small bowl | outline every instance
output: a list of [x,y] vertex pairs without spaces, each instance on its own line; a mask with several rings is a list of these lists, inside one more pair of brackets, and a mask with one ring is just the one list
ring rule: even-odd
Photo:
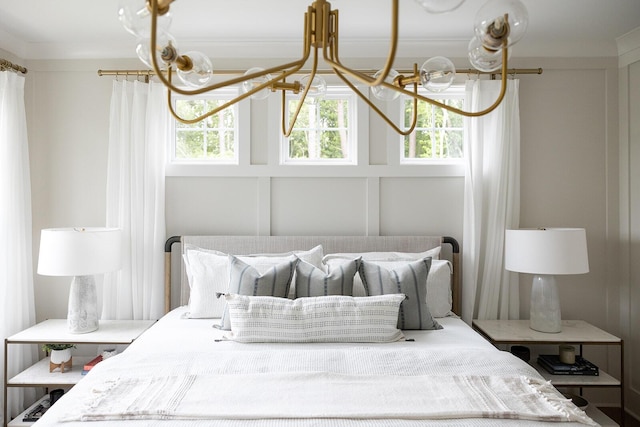
[[581,396],[573,394],[567,393],[563,393],[563,394],[567,399],[571,399],[572,403],[574,404],[579,408],[585,411],[588,405],[588,401]]

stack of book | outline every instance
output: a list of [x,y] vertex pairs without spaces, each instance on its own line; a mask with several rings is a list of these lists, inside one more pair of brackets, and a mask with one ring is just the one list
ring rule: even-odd
[[539,355],[537,360],[538,364],[551,374],[558,375],[586,375],[599,376],[599,370],[597,366],[580,356],[576,355],[574,364],[567,364],[560,362],[558,355]]
[[93,359],[86,364],[85,364],[83,368],[82,375],[86,375],[93,367],[103,360],[103,356],[99,355]]

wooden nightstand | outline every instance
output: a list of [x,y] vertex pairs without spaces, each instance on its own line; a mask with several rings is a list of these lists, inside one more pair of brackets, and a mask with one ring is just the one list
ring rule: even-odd
[[[617,379],[600,369],[598,376],[573,375],[551,375],[532,358],[530,364],[556,387],[616,387],[620,389],[621,406],[624,406],[624,386],[623,382],[624,374],[624,344],[623,340],[584,321],[574,320],[563,320],[562,325],[562,331],[558,333],[544,333],[529,329],[529,320],[473,320],[473,328],[495,346],[516,344],[535,345],[549,345],[571,344],[579,347],[578,354],[582,354],[583,346],[592,345],[614,345],[620,347],[621,380]],[[617,426],[617,424],[594,406],[589,404],[586,413],[603,426]]]
[[27,425],[22,423],[23,414],[18,415],[12,422],[7,421],[7,388],[12,387],[39,387],[50,388],[54,387],[70,388],[82,379],[82,370],[84,365],[94,357],[74,357],[72,370],[64,373],[57,371],[50,373],[48,358],[44,358],[11,378],[7,376],[8,370],[7,361],[10,345],[56,343],[112,345],[129,345],[156,321],[154,320],[106,320],[100,321],[98,330],[90,333],[82,334],[70,334],[67,330],[67,323],[65,319],[50,319],[37,324],[14,335],[5,339],[4,348],[5,363],[4,368],[5,377],[4,388],[4,417],[6,425],[10,426]]

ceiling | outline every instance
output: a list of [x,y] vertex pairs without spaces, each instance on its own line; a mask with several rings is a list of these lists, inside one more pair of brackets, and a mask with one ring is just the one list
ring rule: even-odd
[[[120,0],[1,0],[0,5],[0,48],[22,59],[135,58],[135,39],[121,27],[116,14]],[[173,19],[171,30],[181,50],[200,50],[210,55],[233,58],[276,57],[298,57],[301,48],[303,14],[312,0],[182,0],[174,2],[171,8]],[[530,22],[526,37],[513,49],[512,57],[594,57],[617,56],[616,38],[640,26],[640,0],[522,0],[529,10]],[[458,9],[447,14],[429,15],[413,0],[400,0],[400,33],[399,54],[405,56],[424,54],[430,56],[439,54],[465,58],[467,45],[473,33],[473,16],[482,4],[481,0],[468,0]],[[380,57],[386,56],[391,1],[355,0],[334,0],[331,7],[340,11],[341,56]]]

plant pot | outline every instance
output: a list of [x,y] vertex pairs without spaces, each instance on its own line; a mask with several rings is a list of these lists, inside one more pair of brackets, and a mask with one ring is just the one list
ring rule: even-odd
[[71,370],[72,362],[71,350],[69,347],[68,349],[58,350],[51,350],[50,355],[50,372],[53,372],[55,369],[60,368],[60,372],[64,373],[66,369]]

